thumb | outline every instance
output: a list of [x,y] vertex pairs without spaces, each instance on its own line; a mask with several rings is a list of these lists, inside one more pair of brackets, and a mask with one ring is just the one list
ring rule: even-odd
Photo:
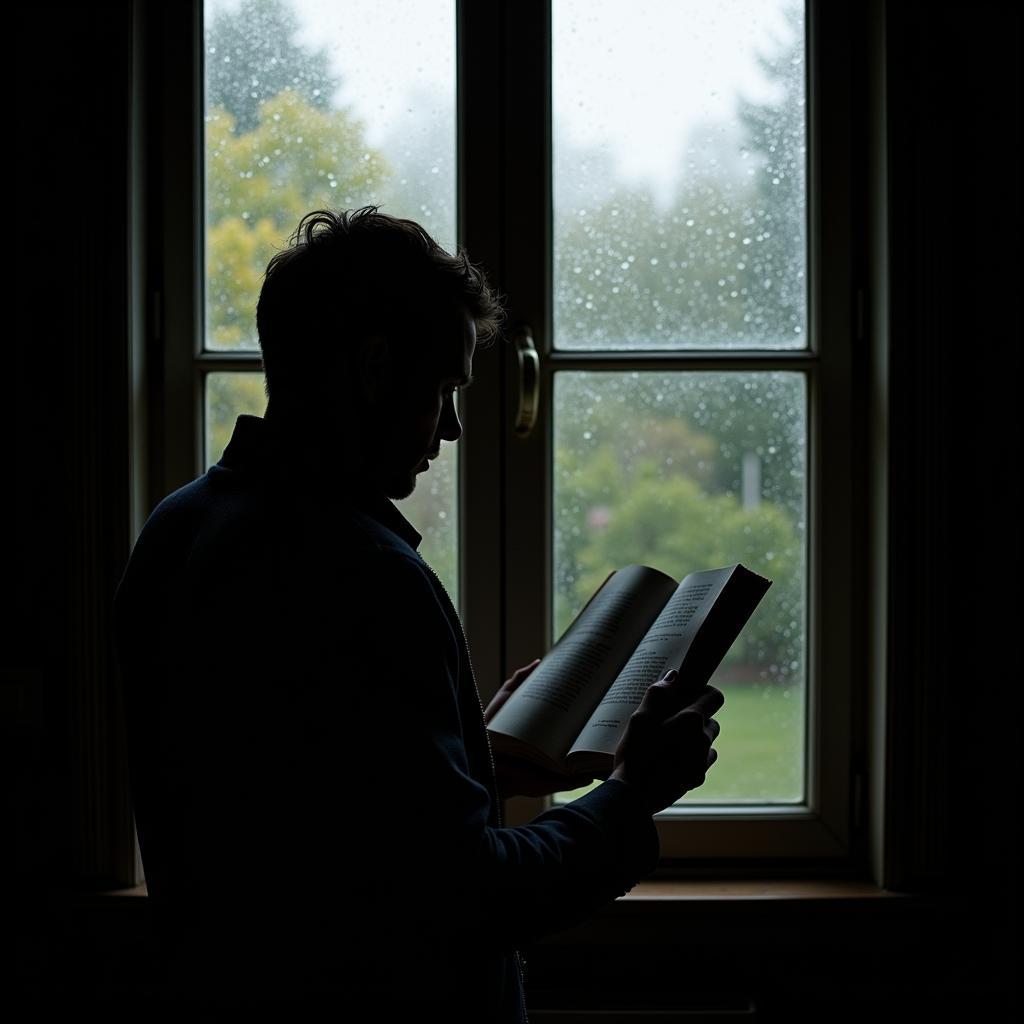
[[676,702],[676,697],[674,681],[677,676],[676,670],[672,670],[663,678],[649,685],[641,702],[640,708],[658,717],[665,717]]
[[514,689],[531,674],[540,662],[541,658],[535,658],[532,662],[515,670],[509,682],[510,689]]

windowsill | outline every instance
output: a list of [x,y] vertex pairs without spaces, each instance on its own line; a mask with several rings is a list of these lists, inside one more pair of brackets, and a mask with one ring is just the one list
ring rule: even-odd
[[[886,891],[869,882],[860,880],[828,879],[764,879],[696,880],[654,879],[640,882],[626,894],[616,900],[616,904],[642,905],[665,904],[684,901],[741,904],[775,902],[853,901],[857,902],[905,900],[914,898],[908,894]],[[80,895],[81,899],[98,901],[134,900],[148,896],[144,883],[134,887]]]
[[633,902],[694,901],[751,902],[771,900],[867,900],[905,898],[900,895],[883,890],[871,883],[857,880],[781,879],[684,880],[668,879],[640,881],[631,891],[619,899]]
[[724,953],[736,934],[767,936],[789,934],[789,941],[800,942],[808,934],[850,934],[864,928],[873,931],[879,925],[894,932],[910,925],[931,904],[927,897],[889,892],[861,879],[647,879],[573,927],[543,937],[533,948],[535,953],[544,947],[619,947],[622,943],[664,945],[688,941],[680,935],[700,934],[708,948],[720,948]]

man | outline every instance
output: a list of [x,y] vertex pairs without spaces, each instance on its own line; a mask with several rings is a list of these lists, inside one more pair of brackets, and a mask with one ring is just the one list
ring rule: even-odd
[[348,1010],[360,1019],[435,1012],[445,1021],[524,1021],[525,1007],[519,946],[583,919],[654,869],[660,849],[652,815],[698,784],[713,761],[721,694],[709,687],[688,695],[672,680],[651,686],[622,741],[611,778],[588,794],[518,827],[503,826],[499,796],[555,791],[543,772],[503,759],[496,773],[484,724],[533,666],[515,672],[484,712],[458,617],[440,581],[416,552],[420,537],[389,499],[407,497],[443,443],[461,437],[453,392],[470,380],[478,342],[494,337],[501,312],[480,272],[463,255],[449,256],[417,225],[368,208],[348,213],[316,212],[302,219],[291,246],[270,261],[256,312],[269,401],[265,417],[240,416],[220,463],[160,503],[143,530],[117,593],[118,637],[124,677],[135,812],[148,887],[165,957],[160,987],[179,1008]]

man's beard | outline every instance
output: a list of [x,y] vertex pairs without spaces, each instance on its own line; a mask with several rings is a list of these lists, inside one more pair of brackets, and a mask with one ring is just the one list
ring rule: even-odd
[[414,474],[409,474],[403,478],[395,477],[391,486],[386,489],[386,495],[390,498],[400,500],[409,497],[415,489],[417,481]]
[[417,476],[414,470],[403,470],[392,468],[381,481],[382,489],[387,497],[399,500],[409,497],[415,489],[417,481]]

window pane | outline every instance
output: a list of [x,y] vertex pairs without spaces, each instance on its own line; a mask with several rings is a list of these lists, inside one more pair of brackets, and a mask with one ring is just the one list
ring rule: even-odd
[[237,416],[243,413],[262,417],[266,408],[263,374],[251,372],[216,372],[207,374],[205,378],[205,457],[207,466],[215,464],[220,458],[231,437]]
[[568,349],[801,348],[806,345],[805,138],[804,8],[790,0],[636,0],[554,0],[552,7],[553,57],[554,318],[556,347]]
[[719,759],[704,785],[684,802],[747,803],[800,802],[804,794],[804,726],[806,682],[806,404],[804,376],[794,372],[562,372],[554,374],[554,643],[609,572],[629,564],[646,564],[681,580],[689,572],[739,563],[775,581],[713,679],[727,698],[720,720]]
[[[456,244],[455,7],[453,0],[420,0],[412,5],[394,0],[208,0],[205,6],[206,349],[258,351],[255,311],[264,269],[306,212],[319,208],[349,209],[374,203],[386,213],[416,219],[450,252]],[[441,576],[457,603],[456,446],[445,446],[410,498],[396,504],[425,537],[420,550]],[[258,373],[214,373],[206,376],[207,461],[218,460],[239,412],[263,413],[262,384]]]
[[[458,466],[458,445],[446,444],[441,446],[441,455],[430,464],[430,469],[418,475],[416,488],[409,497],[394,503],[424,536],[419,551],[442,579],[454,603],[458,603],[457,541],[458,531],[456,494]],[[262,374],[250,372],[212,372],[205,376],[205,449],[207,466],[218,461],[231,436],[237,416],[243,413],[262,416],[266,405]]]
[[206,347],[217,350],[258,349],[254,309],[264,268],[307,212],[319,208],[350,208],[379,203],[385,213],[416,219],[449,251],[455,242],[455,24],[453,0],[420,0],[415,4],[378,0],[208,0],[205,7]]

